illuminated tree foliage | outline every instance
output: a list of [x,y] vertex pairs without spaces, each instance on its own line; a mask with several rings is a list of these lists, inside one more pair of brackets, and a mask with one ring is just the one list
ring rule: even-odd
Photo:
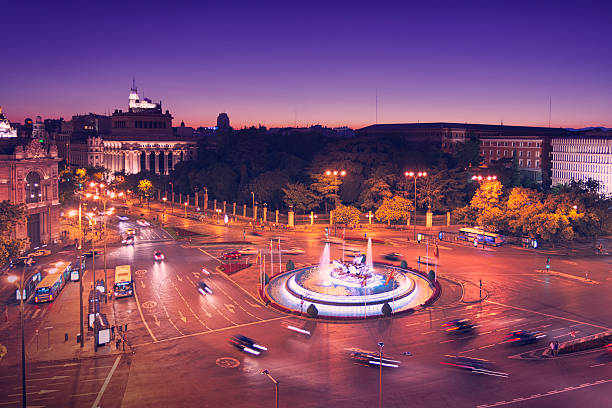
[[409,216],[409,214],[414,208],[414,207],[411,201],[405,198],[398,196],[393,196],[395,197],[385,199],[375,213],[375,216],[377,220],[391,224],[391,222],[402,221],[406,222]]
[[5,263],[8,259],[18,257],[23,251],[27,244],[27,239],[15,239],[11,238],[15,231],[16,226],[21,223],[25,222],[25,204],[20,204],[16,205],[12,204],[7,201],[2,201],[0,204],[0,264]]
[[335,208],[334,213],[334,223],[338,224],[351,225],[355,225],[359,224],[360,216],[360,212],[357,208],[350,206],[345,206],[340,204]]

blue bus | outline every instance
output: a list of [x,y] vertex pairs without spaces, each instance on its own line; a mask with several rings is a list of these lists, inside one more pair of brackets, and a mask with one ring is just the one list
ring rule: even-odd
[[47,274],[36,287],[34,295],[34,303],[49,302],[55,300],[63,288],[70,275],[71,267],[71,262],[56,262],[55,266],[46,270]]

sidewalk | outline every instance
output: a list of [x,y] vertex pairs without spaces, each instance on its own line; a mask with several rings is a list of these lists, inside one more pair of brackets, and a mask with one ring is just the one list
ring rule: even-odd
[[[123,346],[117,351],[115,340],[111,339],[110,343],[98,347],[97,353],[94,349],[94,341],[93,330],[88,330],[88,292],[93,288],[92,281],[93,273],[89,270],[85,272],[83,284],[84,310],[83,314],[84,326],[84,348],[77,342],[77,336],[79,332],[79,282],[68,282],[56,300],[48,306],[47,312],[38,326],[34,331],[28,334],[32,336],[26,344],[26,354],[29,361],[67,360],[71,359],[90,358],[96,356],[103,356],[122,353]],[[111,299],[108,303],[100,302],[100,313],[106,315],[110,325],[114,325],[115,319],[113,313]],[[104,270],[96,270],[96,278],[103,276]],[[126,344],[126,351],[130,351],[128,346]],[[119,334],[115,329],[115,337]],[[109,270],[109,277],[113,272]]]

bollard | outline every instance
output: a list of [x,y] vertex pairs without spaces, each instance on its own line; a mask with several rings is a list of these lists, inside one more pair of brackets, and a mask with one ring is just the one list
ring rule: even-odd
[[127,332],[128,328],[128,325],[126,322],[124,330],[125,331]]
[[69,338],[68,333],[65,333],[65,342],[67,342]]

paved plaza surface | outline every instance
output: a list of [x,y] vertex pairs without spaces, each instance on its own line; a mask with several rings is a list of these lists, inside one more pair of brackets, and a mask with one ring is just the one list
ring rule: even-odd
[[[377,352],[377,342],[384,342],[384,356],[400,361],[400,367],[383,369],[383,407],[516,407],[609,406],[612,393],[612,355],[596,350],[552,359],[541,354],[551,340],[563,341],[612,330],[609,294],[612,287],[612,265],[609,258],[584,252],[570,256],[554,251],[548,253],[510,247],[478,249],[440,242],[438,274],[442,284],[442,297],[431,306],[411,314],[366,321],[338,322],[290,317],[264,305],[255,294],[259,268],[255,266],[228,276],[218,271],[224,252],[249,246],[269,251],[269,240],[281,238],[282,248],[302,247],[302,255],[283,255],[283,263],[290,259],[298,266],[317,264],[324,245],[322,231],[266,231],[260,236],[245,234],[245,227],[194,221],[168,214],[168,223],[205,234],[190,240],[175,240],[159,226],[140,227],[135,246],[110,246],[107,250],[108,268],[123,264],[132,264],[136,296],[109,301],[105,306],[112,324],[125,327],[126,350],[111,343],[94,352],[92,334],[87,334],[83,350],[74,342],[78,326],[78,283],[70,282],[56,301],[50,304],[25,306],[28,405],[43,407],[143,407],[156,406],[251,407],[274,406],[274,384],[260,372],[266,368],[280,383],[280,407],[371,407],[379,405],[379,369],[355,364],[348,354],[356,350]],[[11,302],[0,324],[0,343],[8,350],[0,362],[0,408],[21,406],[20,332],[18,306]],[[367,233],[386,242],[373,245],[374,261],[383,261],[385,253],[400,252],[411,267],[418,268],[418,256],[433,256],[433,245],[416,244],[405,231],[379,231]],[[462,356],[486,360],[498,375],[475,374],[443,364],[450,356]],[[503,342],[505,334],[518,329],[543,332],[548,336],[542,343],[510,347]],[[229,336],[243,334],[266,346],[269,350],[258,357],[245,354],[227,344]],[[454,318],[466,318],[478,325],[474,334],[449,336],[440,329],[442,324]],[[140,215],[153,220],[160,213],[139,208],[128,221],[117,226],[120,231],[137,225],[133,221]],[[73,259],[75,253],[68,247],[40,260],[37,268],[60,259]],[[204,280],[214,293],[203,297],[197,290],[197,283]],[[9,299],[13,290],[2,276],[2,299]],[[342,257],[342,245],[332,245],[332,259]],[[166,254],[164,262],[155,262],[152,255],[156,249]],[[310,337],[287,329],[288,324],[311,332]],[[91,262],[83,282],[88,288],[92,280]],[[347,242],[347,246],[365,248],[365,242]],[[213,273],[210,277],[202,275],[202,266]],[[547,256],[551,261],[550,272],[545,269]],[[484,286],[480,303],[479,280]]]

